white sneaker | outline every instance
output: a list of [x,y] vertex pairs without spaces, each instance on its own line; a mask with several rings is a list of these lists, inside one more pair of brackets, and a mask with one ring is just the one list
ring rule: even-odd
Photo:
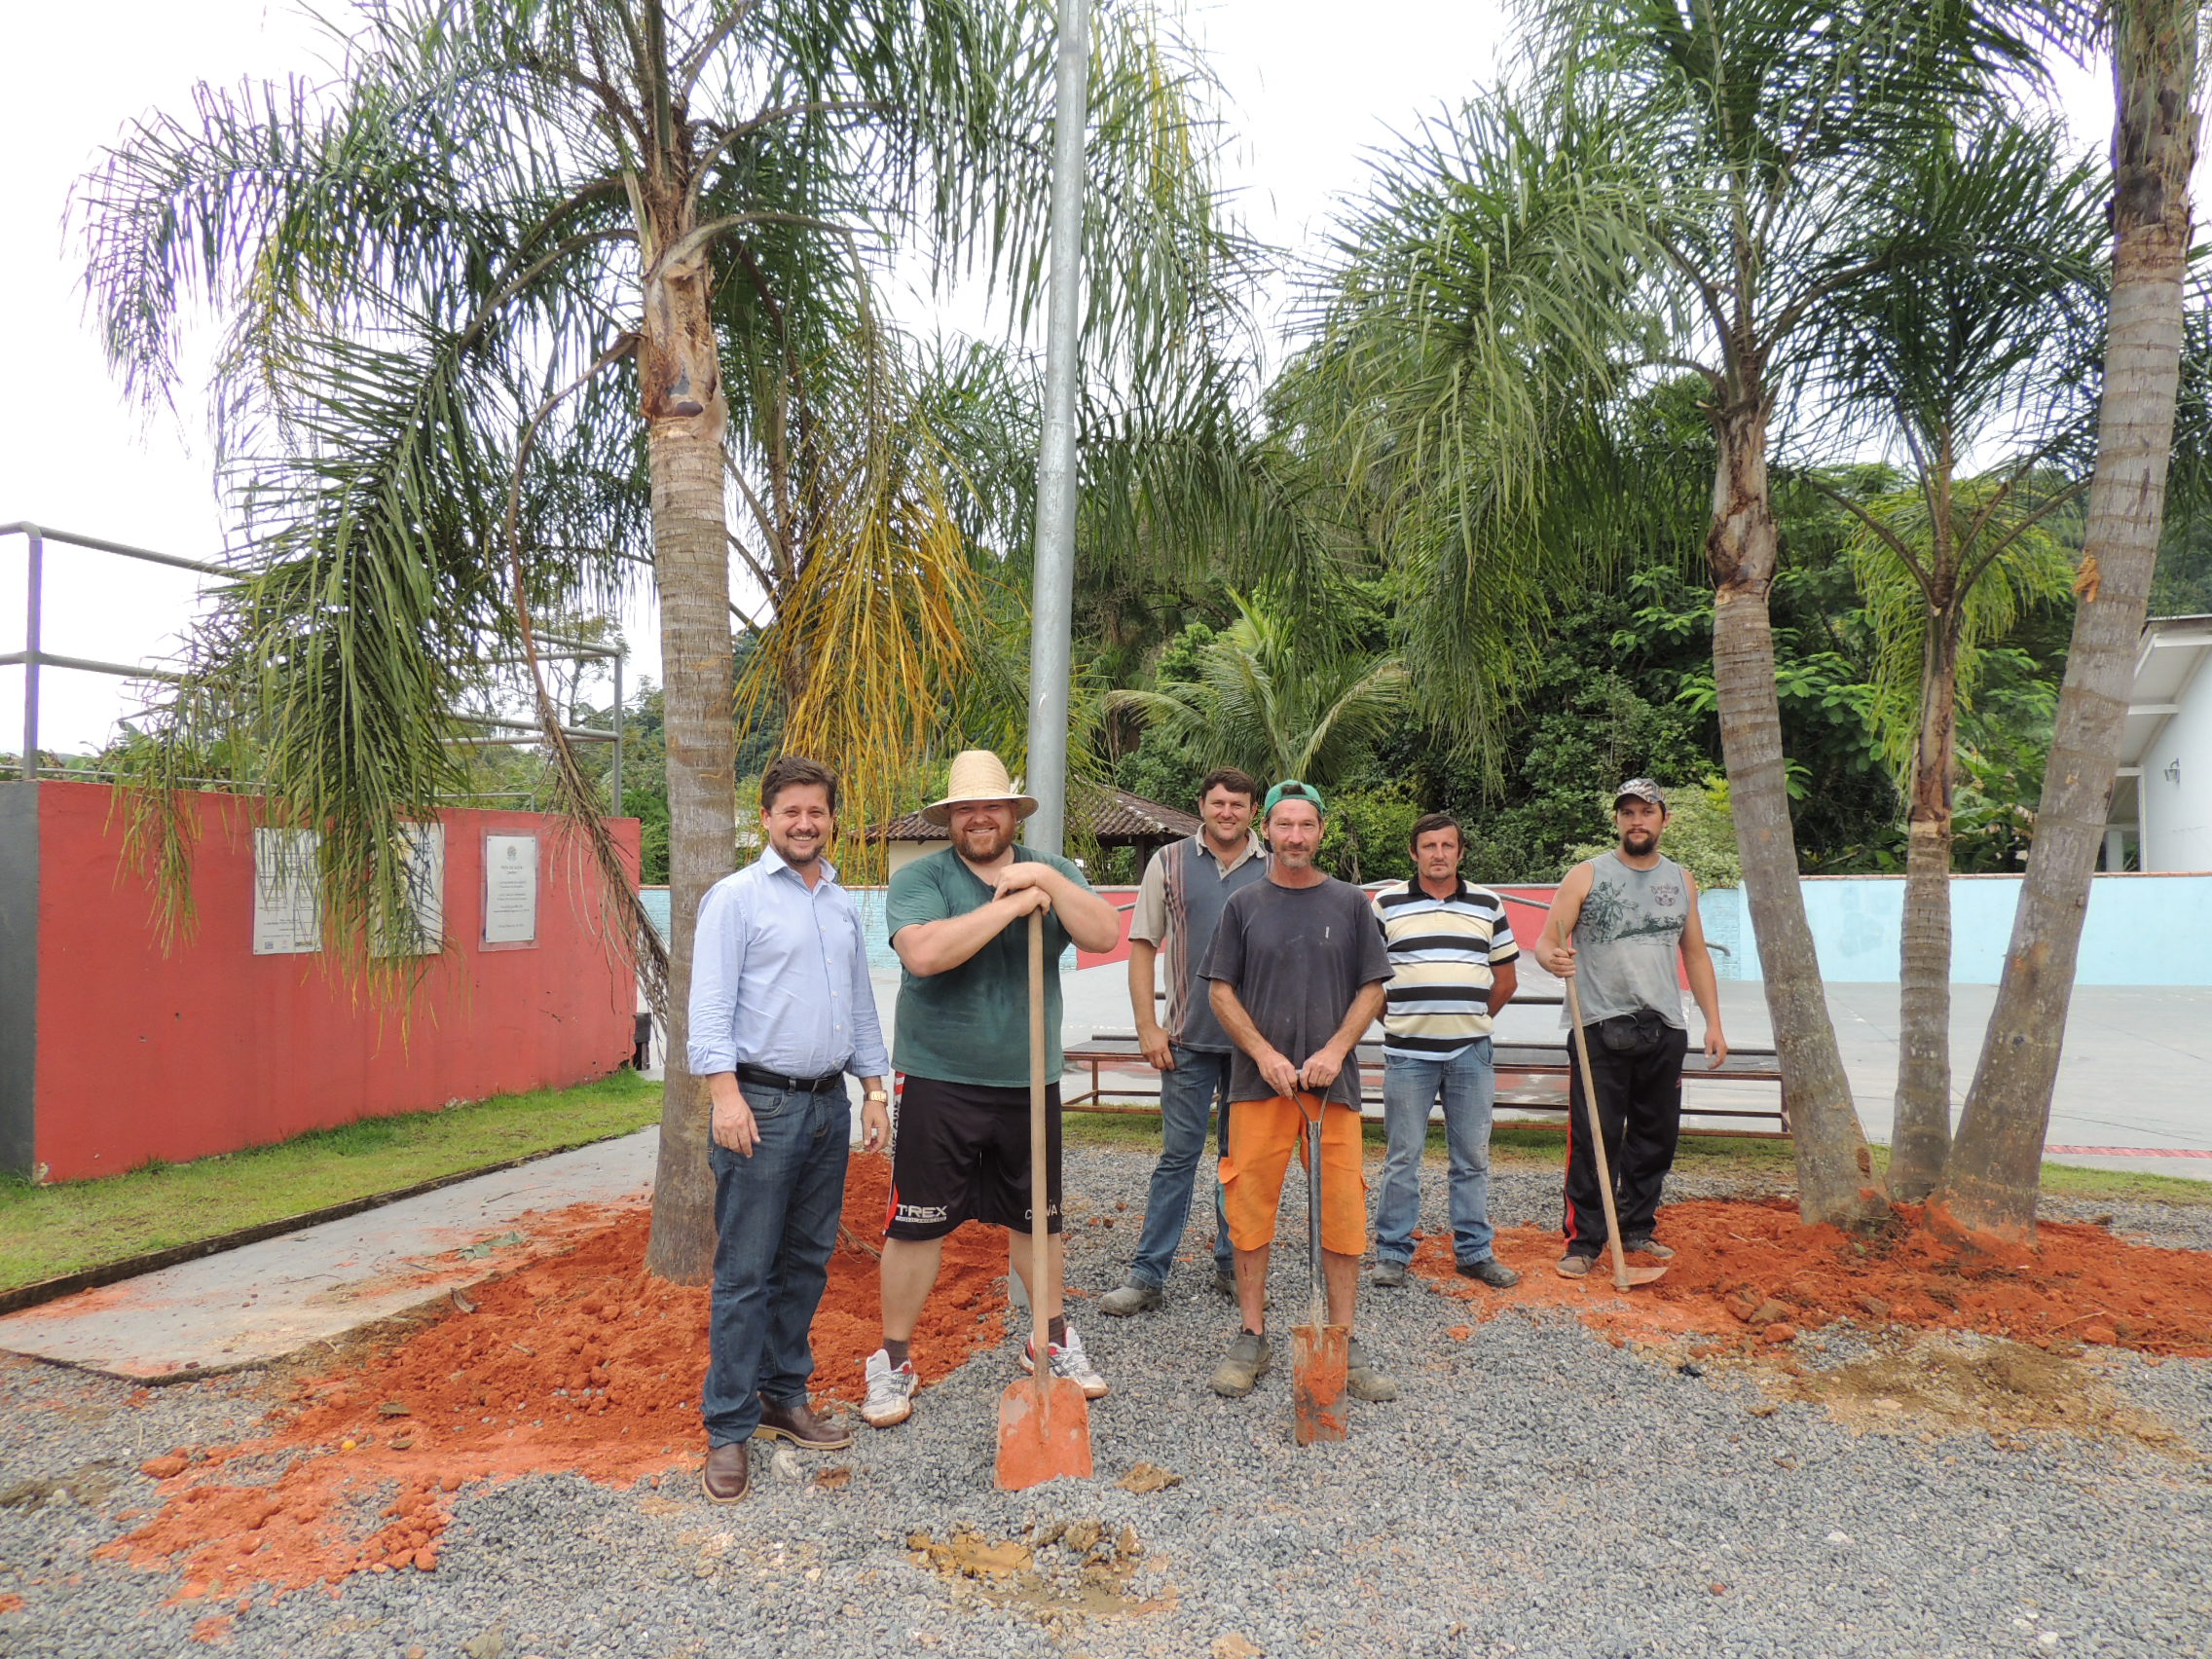
[[[1064,1327],[1064,1342],[1050,1346],[1051,1373],[1056,1377],[1074,1381],[1080,1385],[1087,1399],[1095,1400],[1105,1397],[1110,1392],[1109,1385],[1090,1364],[1078,1331],[1071,1323]],[[1033,1339],[1025,1343],[1020,1357],[1020,1366],[1025,1373],[1034,1374]]]
[[910,1359],[895,1369],[891,1364],[886,1350],[879,1348],[866,1362],[866,1395],[861,1409],[862,1418],[873,1428],[886,1428],[903,1421],[910,1416],[912,1396],[918,1388],[918,1376]]

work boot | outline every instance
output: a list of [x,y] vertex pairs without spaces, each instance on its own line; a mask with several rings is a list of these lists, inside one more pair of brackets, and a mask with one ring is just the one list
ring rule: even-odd
[[1361,1343],[1356,1337],[1347,1340],[1346,1388],[1355,1399],[1372,1403],[1385,1403],[1399,1399],[1399,1389],[1394,1381],[1372,1366],[1365,1356]]
[[1671,1247],[1659,1242],[1648,1234],[1638,1237],[1624,1238],[1623,1243],[1624,1252],[1643,1254],[1662,1261],[1672,1259],[1676,1253]]
[[885,1350],[878,1348],[866,1363],[866,1395],[860,1414],[873,1428],[886,1428],[903,1421],[910,1416],[912,1396],[918,1387],[918,1377],[910,1359],[894,1369]]
[[732,1441],[714,1445],[710,1449],[701,1477],[702,1491],[709,1500],[718,1503],[735,1503],[747,1497],[750,1487],[750,1459],[746,1442]]
[[1460,1261],[1456,1264],[1456,1271],[1458,1275],[1474,1279],[1495,1289],[1509,1288],[1519,1283],[1520,1275],[1493,1258],[1485,1258],[1478,1261]]
[[1588,1276],[1596,1259],[1593,1255],[1569,1252],[1555,1265],[1555,1271],[1560,1277],[1571,1279],[1582,1279]]
[[852,1432],[841,1419],[826,1420],[815,1415],[805,1397],[791,1402],[777,1403],[762,1395],[762,1415],[755,1432],[756,1438],[788,1440],[804,1450],[830,1451],[851,1446],[853,1439]]
[[1133,1279],[1100,1297],[1098,1305],[1100,1312],[1113,1316],[1126,1316],[1160,1308],[1163,1302],[1162,1287],[1148,1285]]
[[1230,1398],[1243,1398],[1252,1392],[1259,1379],[1265,1376],[1272,1366],[1270,1346],[1264,1334],[1243,1330],[1234,1341],[1227,1356],[1212,1375],[1209,1384],[1218,1395]]
[[[1077,1382],[1088,1401],[1106,1397],[1110,1386],[1089,1361],[1081,1338],[1071,1322],[1065,1326],[1061,1343],[1049,1343],[1051,1367],[1053,1376]],[[1033,1339],[1024,1343],[1020,1357],[1020,1366],[1024,1373],[1034,1374]]]
[[1408,1265],[1401,1261],[1385,1259],[1379,1263],[1372,1275],[1372,1283],[1380,1288],[1404,1288],[1408,1281]]

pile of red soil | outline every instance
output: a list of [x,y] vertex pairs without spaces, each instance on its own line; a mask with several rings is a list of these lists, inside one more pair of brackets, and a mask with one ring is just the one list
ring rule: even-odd
[[[474,1311],[455,1310],[359,1364],[301,1384],[272,1415],[266,1439],[153,1458],[146,1471],[164,1478],[164,1508],[106,1551],[145,1565],[182,1566],[190,1575],[182,1597],[231,1596],[259,1583],[286,1590],[362,1570],[433,1569],[454,1494],[466,1483],[562,1470],[624,1485],[704,1457],[698,1403],[706,1354],[708,1292],[648,1278],[642,1267],[650,1217],[640,1208],[581,1235],[573,1248],[469,1293]],[[1004,1235],[971,1227],[945,1240],[941,1273],[912,1346],[923,1378],[940,1378],[1003,1336]],[[880,1343],[875,1257],[841,1243],[812,1330],[817,1394],[857,1400],[866,1358]],[[889,1160],[857,1156],[850,1164],[844,1221],[857,1238],[880,1238],[888,1195]]]
[[1552,1270],[1562,1251],[1559,1234],[1530,1228],[1500,1229],[1495,1253],[1525,1275],[1521,1287],[1499,1294],[1454,1276],[1450,1236],[1428,1236],[1418,1247],[1415,1268],[1448,1293],[1467,1299],[1484,1318],[1503,1306],[1536,1304],[1580,1309],[1595,1328],[1618,1335],[1723,1336],[1774,1342],[1836,1322],[1978,1332],[2043,1346],[2080,1343],[2122,1346],[2153,1355],[2212,1356],[2212,1253],[2154,1247],[2116,1236],[2098,1225],[2039,1223],[2037,1250],[1985,1253],[1942,1240],[1921,1226],[1918,1209],[1899,1205],[1894,1226],[1876,1236],[1860,1239],[1829,1226],[1804,1227],[1793,1204],[1781,1200],[1698,1200],[1666,1206],[1659,1231],[1676,1254],[1663,1280],[1624,1295],[1611,1284],[1609,1254],[1584,1281],[1563,1280]]

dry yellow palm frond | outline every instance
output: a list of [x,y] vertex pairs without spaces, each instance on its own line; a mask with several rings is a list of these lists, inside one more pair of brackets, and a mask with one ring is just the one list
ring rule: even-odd
[[947,498],[944,475],[929,443],[909,430],[871,445],[838,472],[822,477],[815,498],[822,508],[793,587],[745,666],[735,691],[738,719],[746,724],[780,705],[784,716],[783,748],[831,763],[841,776],[839,864],[852,879],[879,879],[882,851],[863,841],[866,827],[884,818],[928,761],[947,703],[970,669],[984,613],[981,586]]

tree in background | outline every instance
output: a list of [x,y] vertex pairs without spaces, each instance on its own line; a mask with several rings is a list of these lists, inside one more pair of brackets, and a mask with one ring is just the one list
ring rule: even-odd
[[[704,1092],[682,1067],[693,920],[702,895],[733,863],[732,551],[759,596],[757,670],[795,744],[826,744],[864,798],[962,673],[978,585],[968,561],[958,469],[927,424],[929,360],[884,325],[874,286],[898,249],[938,279],[982,275],[1024,319],[1042,297],[1055,30],[1042,0],[393,0],[356,13],[340,81],[199,90],[192,113],[139,122],[80,189],[90,288],[111,359],[132,391],[158,401],[172,383],[181,319],[204,303],[229,325],[213,415],[245,522],[240,569],[147,752],[144,839],[178,881],[187,856],[164,792],[198,769],[210,743],[245,737],[273,814],[323,828],[325,911],[356,944],[405,904],[405,824],[432,813],[460,778],[448,737],[485,658],[531,647],[527,617],[610,595],[647,570],[659,596],[673,928],[668,975],[670,1051],[648,1268],[682,1281],[705,1277],[713,1239]],[[1086,266],[1114,276],[1090,289],[1086,359],[1107,379],[1202,357],[1226,308],[1215,282],[1228,252],[1208,179],[1199,72],[1150,14],[1105,6],[1094,28]],[[610,856],[591,788],[550,731],[569,807]]]
[[1265,601],[1232,595],[1237,620],[1198,648],[1194,680],[1165,682],[1158,690],[1118,689],[1107,697],[1108,711],[1130,713],[1180,741],[1200,769],[1230,764],[1271,781],[1297,777],[1326,791],[1350,771],[1408,706],[1409,676],[1395,658],[1362,653],[1311,624],[1302,629]]
[[[2056,518],[2083,490],[2090,403],[2079,368],[2101,318],[2101,209],[2093,166],[2068,158],[2060,127],[1997,116],[1960,135],[1940,134],[1911,166],[1870,245],[1892,249],[1829,307],[1818,372],[1849,430],[1865,431],[1910,456],[1909,486],[1863,501],[1811,472],[1805,477],[1855,518],[1851,556],[1879,641],[1871,724],[1907,788],[1907,854],[1899,974],[1900,1050],[1888,1184],[1894,1197],[1919,1201],[1941,1181],[1950,1141],[1950,886],[1960,698],[1978,681],[1980,649],[2005,639],[2026,608],[2067,601],[2075,569]],[[2001,467],[1968,477],[1961,466],[1995,439],[2015,452]]]
[[2108,14],[2116,91],[2111,208],[2113,266],[2096,445],[2073,636],[2030,856],[2000,987],[1935,1213],[1950,1225],[2016,1239],[2032,1237],[2044,1147],[2088,890],[2111,803],[2122,719],[2160,541],[2185,343],[2185,283],[2194,230],[2189,189],[2199,139],[2198,66],[2200,18],[2196,0],[2120,0]]
[[1887,1214],[1837,1051],[1798,884],[1770,608],[1779,546],[1767,463],[1771,429],[1814,359],[1824,315],[1858,280],[1902,254],[1865,241],[1903,181],[1899,166],[1998,96],[1998,72],[2033,66],[2028,47],[1956,0],[1863,0],[1841,9],[1822,0],[1550,0],[1536,7],[1528,86],[1477,99],[1390,165],[1391,210],[1379,210],[1347,262],[1338,357],[1355,364],[1424,352],[1437,363],[1406,405],[1368,378],[1369,396],[1343,402],[1346,440],[1429,477],[1446,528],[1424,608],[1448,626],[1489,596],[1473,570],[1497,570],[1504,592],[1551,573],[1535,547],[1574,548],[1579,526],[1644,510],[1608,463],[1623,397],[1655,372],[1697,376],[1714,446],[1706,548],[1716,590],[1713,641],[1715,706],[1773,1027],[1793,1100],[1801,1210],[1808,1221],[1862,1223]]

